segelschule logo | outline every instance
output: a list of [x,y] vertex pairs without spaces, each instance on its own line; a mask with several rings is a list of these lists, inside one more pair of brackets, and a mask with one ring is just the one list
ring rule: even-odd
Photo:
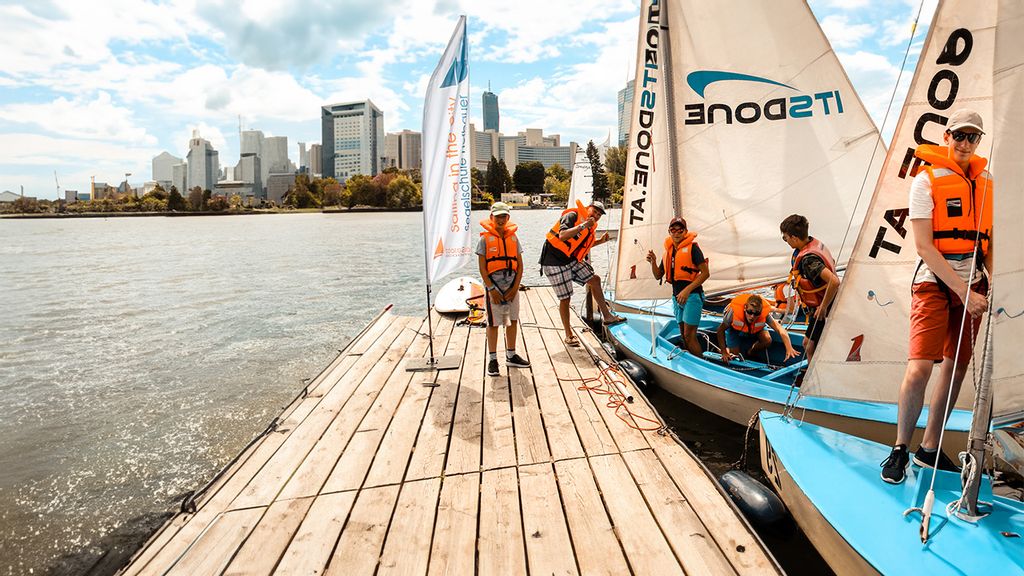
[[[817,115],[843,114],[842,97],[837,89],[811,94],[799,94],[787,97],[773,98],[761,104],[757,102],[743,102],[738,104],[712,103],[684,104],[684,123],[690,125],[713,124],[717,122],[749,124],[765,120],[772,121],[785,120],[789,118],[807,118]],[[766,78],[734,72],[710,70],[698,70],[687,75],[687,83],[698,96],[705,99],[705,91],[708,86],[716,82],[737,81],[763,83],[797,91],[794,87]]]

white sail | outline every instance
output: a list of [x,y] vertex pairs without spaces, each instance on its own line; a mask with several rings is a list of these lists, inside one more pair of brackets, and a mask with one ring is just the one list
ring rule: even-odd
[[993,399],[995,417],[1024,412],[1024,225],[1024,116],[1020,109],[1024,96],[1024,3],[1019,0],[999,0],[993,87],[994,101],[994,124],[1000,132],[992,135],[994,142],[990,167],[996,178],[993,221],[994,272],[993,277]]
[[[660,255],[669,220],[678,212],[698,236],[698,243],[709,260],[712,274],[705,286],[711,290],[783,276],[789,271],[791,250],[781,239],[779,224],[789,213],[802,213],[811,221],[811,234],[827,244],[841,263],[847,258],[867,201],[854,213],[866,177],[865,201],[883,160],[885,146],[806,3],[801,0],[766,2],[685,0],[664,5],[643,4],[634,101],[615,298],[645,298],[668,294],[668,289],[646,280],[651,276],[642,253],[630,244],[637,238]],[[652,64],[649,48],[667,50]],[[667,24],[667,32],[655,36],[658,24]],[[672,178],[664,173],[668,163],[675,164]],[[675,189],[675,205],[663,199]],[[851,222],[850,240],[839,253]],[[671,121],[671,134],[660,122]],[[639,279],[630,280],[634,265]]]
[[[941,143],[948,116],[958,108],[969,107],[981,113],[987,133],[977,153],[988,158],[991,147],[1006,132],[992,117],[992,80],[997,0],[953,0],[939,5],[923,50],[861,233],[857,241],[840,290],[802,389],[803,394],[895,403],[907,362],[911,284],[918,260],[911,225],[907,218],[910,184],[919,162],[912,155],[919,143]],[[964,385],[956,406],[970,410],[972,395]],[[995,173],[997,192],[1001,174]]]
[[586,154],[585,149],[577,148],[572,168],[568,201],[568,207],[575,207],[577,199],[585,205],[589,205],[592,201],[593,191],[593,177],[592,166]]

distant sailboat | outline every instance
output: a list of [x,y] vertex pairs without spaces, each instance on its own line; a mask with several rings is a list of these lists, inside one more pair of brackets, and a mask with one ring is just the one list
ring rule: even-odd
[[[648,249],[660,255],[670,219],[682,215],[710,263],[711,277],[704,286],[710,293],[766,284],[790,271],[791,250],[780,238],[779,223],[792,212],[804,214],[811,221],[811,234],[829,246],[841,262],[851,253],[843,238],[856,236],[865,206],[857,203],[864,182],[875,182],[885,151],[878,133],[805,1],[797,0],[763,3],[685,0],[669,2],[642,2],[636,77],[615,287],[616,301],[668,301],[672,288],[655,280],[645,259]],[[783,365],[779,343],[765,359],[747,359],[724,367],[713,351],[700,358],[679,350],[679,329],[672,317],[627,313],[628,323],[608,328],[609,335],[626,355],[644,364],[663,388],[712,412],[744,424],[761,406],[784,406],[799,365]],[[699,328],[706,334],[716,329],[721,317],[706,315]]]
[[[1024,119],[1018,107],[1024,100],[1024,4],[1018,0],[940,1],[874,202],[864,236],[874,236],[870,229],[880,226],[879,240],[892,243],[872,253],[870,241],[859,241],[841,296],[842,316],[827,328],[828,347],[810,372],[806,394],[891,400],[905,364],[907,302],[914,241],[897,230],[910,183],[900,181],[906,144],[940,135],[948,112],[967,105],[983,114],[990,151],[990,169],[997,179],[993,199],[993,273],[988,320],[978,341],[979,376],[975,390],[974,411],[956,410],[944,434],[960,443],[956,448],[970,454],[964,476],[946,472],[934,472],[912,465],[903,484],[891,485],[880,481],[878,463],[887,456],[891,447],[767,413],[761,415],[762,467],[810,539],[837,573],[901,573],[910,569],[929,574],[1024,574],[1023,503],[992,493],[992,478],[982,474],[983,464],[991,458],[991,430],[1024,414],[1024,212]],[[872,329],[862,341],[860,360],[841,362],[836,359],[837,347],[860,327]],[[893,305],[884,307],[892,318],[870,308],[883,304],[869,299],[867,289]]]

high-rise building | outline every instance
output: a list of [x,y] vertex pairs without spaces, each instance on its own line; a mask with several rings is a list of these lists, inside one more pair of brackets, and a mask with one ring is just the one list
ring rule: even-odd
[[623,89],[619,91],[617,96],[618,106],[618,146],[625,146],[629,138],[630,116],[632,112],[632,106],[634,95],[634,81],[630,80]]
[[404,170],[420,169],[422,165],[422,137],[420,132],[407,130],[395,133],[390,133],[385,136],[385,162],[388,167],[394,167]]
[[488,90],[483,92],[482,97],[483,125],[484,131],[499,131],[500,118],[498,100],[498,96],[490,91],[490,86],[488,86]]
[[381,170],[381,160],[384,155],[384,137],[383,114],[369,99],[364,101],[326,105],[322,107],[322,172],[324,177],[333,177],[340,181],[357,174],[375,176]]
[[259,156],[250,153],[242,156],[235,170],[234,177],[235,180],[251,185],[254,197],[266,199],[263,186],[261,160]]
[[307,144],[303,142],[298,142],[299,150],[299,171],[309,172],[309,154],[307,148]]
[[262,145],[264,138],[262,131],[256,130],[246,130],[241,132],[240,156],[251,155],[262,156]]
[[318,177],[322,175],[322,145],[318,143],[310,145],[309,156],[309,165],[311,176]]
[[152,180],[158,183],[166,189],[169,189],[173,180],[173,166],[182,163],[182,159],[176,157],[165,151],[152,159]]
[[193,134],[189,144],[189,152],[187,158],[187,190],[198,187],[204,190],[213,190],[219,178],[220,171],[219,166],[219,154],[208,141],[200,137],[198,130],[193,130]]
[[[187,196],[187,187],[188,165],[183,162],[172,166],[172,176],[171,183],[172,187],[175,187],[182,196]],[[167,192],[171,192],[169,188]]]
[[388,133],[385,135],[384,146],[384,168],[398,168],[400,151],[400,133]]

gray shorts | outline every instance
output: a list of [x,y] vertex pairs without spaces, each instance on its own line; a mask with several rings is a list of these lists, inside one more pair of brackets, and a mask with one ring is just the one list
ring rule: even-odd
[[542,266],[542,273],[548,278],[558,300],[565,300],[571,298],[573,291],[573,282],[584,285],[594,276],[594,271],[589,262],[574,261],[569,264],[562,266]]
[[518,322],[519,318],[519,294],[510,302],[496,304],[491,301],[489,294],[485,296],[485,305],[487,326],[492,327],[505,326],[509,326],[514,322]]

